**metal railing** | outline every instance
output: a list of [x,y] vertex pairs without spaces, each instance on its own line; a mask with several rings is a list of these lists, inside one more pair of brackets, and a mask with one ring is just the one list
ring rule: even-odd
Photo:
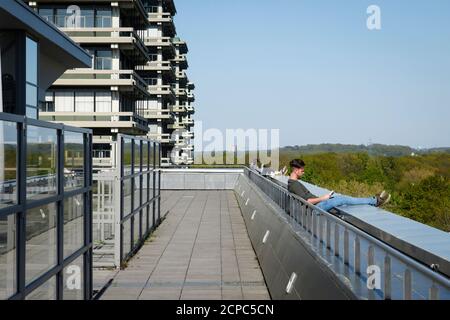
[[108,28],[112,26],[112,16],[105,16],[83,15],[75,15],[69,14],[71,15],[41,15],[44,19],[54,24],[58,27],[63,28]]
[[[148,236],[160,222],[160,157],[161,150],[158,142],[138,137],[119,134],[117,138],[116,172],[112,172],[113,189],[112,193],[114,208],[114,224],[120,228],[115,230],[113,239],[115,255],[114,263],[116,267],[120,266],[138,250]],[[96,222],[101,225],[102,220],[97,218]],[[110,224],[111,217],[105,222]],[[105,231],[104,227],[101,232]]]
[[[450,280],[442,275],[393,248],[337,217],[320,209],[297,196],[290,193],[284,188],[248,168],[245,168],[245,175],[265,194],[281,208],[289,217],[294,228],[308,234],[312,239],[311,244],[315,246],[317,254],[322,253],[326,260],[332,257],[337,258],[339,264],[338,268],[345,268],[347,276],[356,295],[363,299],[429,299],[433,300],[440,299],[450,299]],[[361,282],[366,283],[369,279],[368,270],[379,270],[381,274],[381,287],[373,289],[360,286]]]

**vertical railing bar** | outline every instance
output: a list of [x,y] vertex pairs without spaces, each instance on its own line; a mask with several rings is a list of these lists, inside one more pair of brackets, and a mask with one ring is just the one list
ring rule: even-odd
[[327,248],[330,249],[331,249],[331,223],[330,219],[327,219],[326,224],[326,240]]
[[411,300],[412,298],[412,274],[410,270],[408,269],[406,269],[404,273],[404,288],[403,286],[404,294],[404,300]]
[[386,300],[390,300],[391,298],[391,281],[392,277],[391,272],[391,259],[387,254],[384,260],[384,299]]
[[347,229],[345,229],[344,232],[344,264],[347,265],[349,264],[349,233]]
[[338,257],[340,256],[339,243],[340,238],[339,229],[339,224],[336,223],[335,225],[334,236],[334,254],[337,258]]
[[354,264],[355,274],[360,275],[361,262],[361,258],[360,256],[361,252],[360,245],[360,241],[358,236],[355,236],[354,245],[354,255],[355,253],[354,260]]

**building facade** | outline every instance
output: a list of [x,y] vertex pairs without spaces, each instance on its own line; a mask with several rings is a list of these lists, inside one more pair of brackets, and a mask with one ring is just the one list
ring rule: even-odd
[[57,80],[46,94],[45,101],[39,112],[39,118],[48,121],[61,122],[80,127],[94,129],[94,168],[109,168],[113,166],[116,155],[116,138],[118,133],[146,137],[159,141],[162,147],[162,164],[167,166],[193,163],[192,120],[194,96],[192,92],[194,87],[187,78],[186,71],[188,66],[186,58],[187,44],[178,38],[173,20],[176,10],[173,0],[124,0],[114,1],[40,0],[27,3],[44,18],[58,27],[93,56],[92,67],[69,70]]

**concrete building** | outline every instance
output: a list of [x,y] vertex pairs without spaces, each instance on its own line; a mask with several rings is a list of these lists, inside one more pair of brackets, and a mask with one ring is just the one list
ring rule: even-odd
[[[140,136],[147,136],[162,143],[163,161],[164,165],[192,163],[192,145],[190,141],[191,133],[181,133],[179,137],[172,134],[176,128],[187,131],[194,125],[191,118],[193,95],[187,92],[188,80],[184,71],[187,67],[186,55],[187,45],[176,37],[176,30],[173,20],[176,10],[172,0],[122,0],[113,2],[109,1],[40,0],[28,2],[41,16],[58,27],[93,56],[92,68],[82,68],[70,70],[57,80],[47,93],[39,115],[40,119],[64,123],[85,128],[92,128],[94,132],[94,168],[109,168],[113,166],[116,149],[115,141],[118,133]],[[184,147],[175,150],[171,161],[171,152],[174,147]]]

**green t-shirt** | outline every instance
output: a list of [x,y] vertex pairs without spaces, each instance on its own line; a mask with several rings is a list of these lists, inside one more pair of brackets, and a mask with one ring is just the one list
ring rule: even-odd
[[289,192],[293,193],[304,199],[304,200],[308,200],[312,198],[317,198],[317,196],[311,193],[301,182],[297,180],[289,179],[288,182],[288,188]]

